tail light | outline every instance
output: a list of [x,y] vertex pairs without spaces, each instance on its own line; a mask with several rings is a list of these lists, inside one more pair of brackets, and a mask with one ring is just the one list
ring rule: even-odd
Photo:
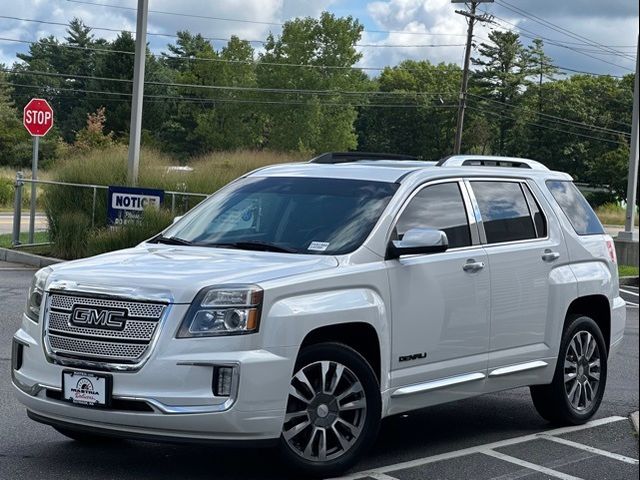
[[609,255],[610,260],[615,264],[617,264],[617,258],[614,241],[611,237],[607,236],[606,241],[607,250]]

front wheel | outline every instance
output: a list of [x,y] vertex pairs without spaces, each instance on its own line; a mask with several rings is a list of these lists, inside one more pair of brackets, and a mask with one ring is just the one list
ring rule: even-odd
[[288,401],[280,444],[280,449],[286,462],[301,471],[314,476],[326,476],[337,475],[352,466],[374,441],[377,435],[381,414],[381,401],[378,381],[371,367],[359,353],[345,345],[334,343],[323,343],[304,348],[299,355],[290,384]]
[[535,407],[542,417],[552,422],[567,425],[583,424],[597,412],[603,397],[607,378],[607,348],[601,330],[594,320],[586,316],[575,316],[570,318],[562,340],[554,378],[550,385],[532,386],[530,390]]

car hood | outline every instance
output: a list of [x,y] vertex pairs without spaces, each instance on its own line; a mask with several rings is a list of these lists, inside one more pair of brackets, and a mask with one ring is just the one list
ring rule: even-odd
[[143,244],[137,247],[88,258],[54,265],[47,281],[47,289],[89,292],[105,295],[125,296],[132,298],[165,300],[174,303],[190,303],[198,292],[205,286],[248,283],[255,284],[279,278],[337,267],[338,263],[335,257],[327,256],[250,251],[232,249],[150,244]]

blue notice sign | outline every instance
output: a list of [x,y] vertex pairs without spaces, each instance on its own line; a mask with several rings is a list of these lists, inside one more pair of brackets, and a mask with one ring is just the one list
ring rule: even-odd
[[164,196],[164,191],[155,189],[113,186],[109,186],[108,191],[108,220],[111,225],[119,225],[139,219],[146,208],[159,208],[163,202]]

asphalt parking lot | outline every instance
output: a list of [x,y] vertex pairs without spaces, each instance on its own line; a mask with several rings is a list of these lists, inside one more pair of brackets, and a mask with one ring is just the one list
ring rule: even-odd
[[[609,381],[603,403],[593,422],[581,427],[557,429],[540,418],[533,408],[527,389],[520,389],[434,407],[385,420],[377,443],[372,451],[344,480],[520,479],[537,480],[548,478],[598,480],[638,479],[638,441],[627,415],[638,409],[638,289],[629,288],[624,298],[637,305],[629,307],[625,343],[610,361]],[[158,444],[120,440],[97,446],[82,446],[66,439],[50,428],[30,421],[12,394],[10,382],[10,340],[19,323],[27,288],[34,270],[0,262],[0,478],[59,479],[201,479],[277,479],[294,478],[269,449],[236,449]]]

